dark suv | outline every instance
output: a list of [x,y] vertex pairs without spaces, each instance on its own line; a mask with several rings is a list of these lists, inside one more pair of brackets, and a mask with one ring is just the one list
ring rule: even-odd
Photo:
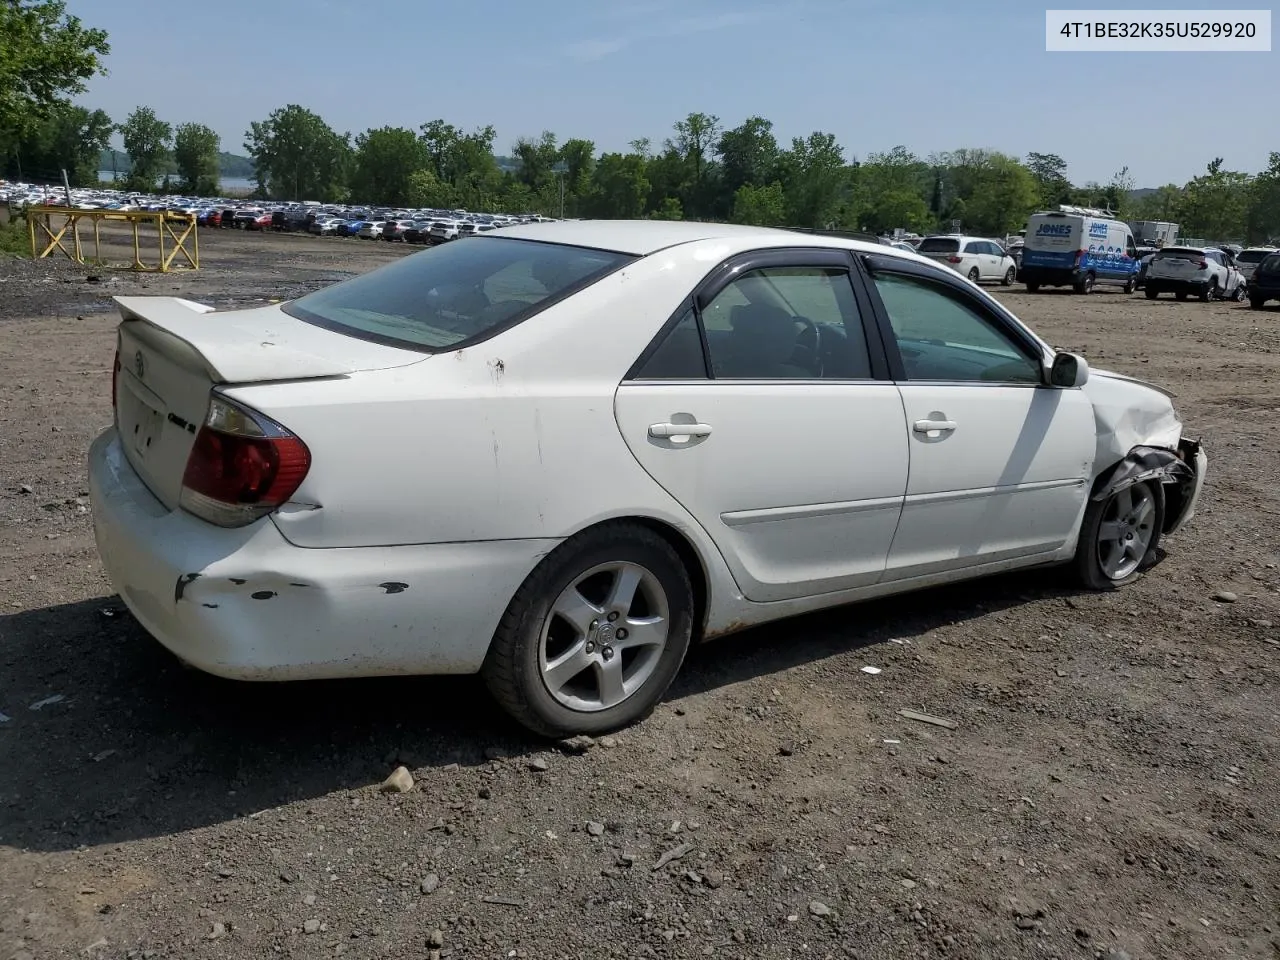
[[1253,309],[1262,309],[1269,299],[1280,301],[1280,251],[1269,255],[1258,265],[1249,281],[1248,292],[1249,301]]

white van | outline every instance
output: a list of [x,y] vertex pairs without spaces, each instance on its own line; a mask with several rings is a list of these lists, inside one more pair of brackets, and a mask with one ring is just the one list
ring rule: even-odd
[[1029,292],[1036,292],[1041,286],[1072,286],[1077,293],[1090,293],[1097,282],[1120,285],[1126,293],[1133,292],[1140,264],[1132,232],[1126,223],[1103,214],[1054,211],[1033,214],[1028,221],[1019,274]]

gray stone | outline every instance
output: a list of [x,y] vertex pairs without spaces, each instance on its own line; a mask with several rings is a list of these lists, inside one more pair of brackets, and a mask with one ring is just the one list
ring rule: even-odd
[[587,832],[594,837],[599,837],[603,835],[605,831],[604,824],[594,821],[588,821],[586,825]]
[[381,793],[405,793],[411,791],[414,785],[413,778],[406,767],[400,765],[379,787]]
[[312,918],[305,921],[303,925],[304,934],[305,933],[309,935],[319,932],[321,925],[320,920]]
[[814,900],[810,902],[808,907],[810,914],[816,917],[826,917],[831,915],[831,908],[821,901]]
[[436,873],[428,873],[420,882],[420,890],[422,894],[428,895],[436,891],[440,885],[440,879]]
[[435,929],[428,935],[427,944],[429,948],[438,949],[443,947],[444,943],[444,936],[442,930]]
[[1212,599],[1225,604],[1232,604],[1237,602],[1239,598],[1237,594],[1231,591],[1225,590],[1218,590],[1212,594]]
[[529,762],[530,769],[537,772],[544,772],[549,770],[549,763],[544,758],[536,758]]

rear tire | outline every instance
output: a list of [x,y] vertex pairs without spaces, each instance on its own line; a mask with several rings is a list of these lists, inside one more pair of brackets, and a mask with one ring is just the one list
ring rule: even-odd
[[976,284],[980,281],[980,273],[977,267],[970,270],[967,276],[970,281]]
[[1159,294],[1158,290],[1149,287],[1146,287],[1144,290],[1145,297],[1149,300],[1156,300]]
[[1133,485],[1101,501],[1090,500],[1083,520],[1073,563],[1074,571],[1081,584],[1092,590],[1111,590],[1132,582],[1151,566],[1156,557],[1164,520],[1165,502],[1163,487],[1159,482],[1145,481]]
[[1250,303],[1250,307],[1255,310],[1260,310],[1264,308],[1266,301],[1263,299],[1256,297],[1251,297],[1249,301]]
[[1092,274],[1088,274],[1073,286],[1074,291],[1078,294],[1085,295],[1092,293],[1095,280]]
[[[694,600],[688,572],[673,547],[646,526],[618,521],[588,530],[561,544],[534,569],[512,598],[495,634],[481,673],[494,699],[517,721],[536,734],[549,737],[605,733],[636,722],[648,715],[668,688],[683,662],[693,630]],[[630,593],[619,588],[630,579]],[[628,626],[635,635],[626,645]],[[648,643],[635,643],[643,635]]]
[[1176,301],[1182,302],[1187,299],[1187,293],[1182,291],[1177,291],[1174,295]]
[[1029,282],[1025,284],[1027,292],[1032,294],[1036,293],[1040,290],[1041,286],[1038,282]]

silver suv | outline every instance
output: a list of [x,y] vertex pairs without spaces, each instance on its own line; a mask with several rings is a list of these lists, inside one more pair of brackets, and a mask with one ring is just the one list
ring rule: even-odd
[[1194,295],[1204,302],[1236,295],[1241,283],[1240,272],[1233,267],[1231,256],[1223,250],[1212,247],[1191,247],[1177,246],[1164,248],[1154,255],[1147,270],[1144,287],[1146,299],[1156,299],[1161,293],[1172,292],[1177,300],[1185,300],[1188,295]]

